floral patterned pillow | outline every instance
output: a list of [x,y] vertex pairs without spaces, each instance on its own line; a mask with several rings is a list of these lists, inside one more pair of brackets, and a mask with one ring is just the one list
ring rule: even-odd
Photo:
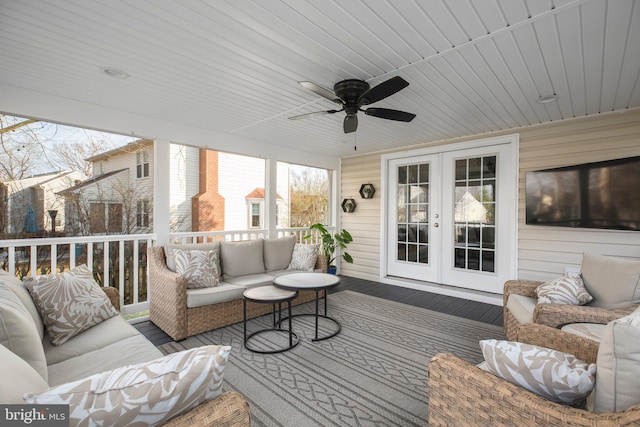
[[174,249],[176,268],[176,272],[184,277],[187,281],[187,288],[191,289],[213,287],[219,286],[219,282],[218,257],[217,251],[211,250],[207,251],[199,250],[188,250]]
[[579,305],[583,305],[588,303],[594,299],[588,292],[585,287],[582,279],[580,275],[568,275],[545,283],[537,287],[535,291],[538,298],[538,303],[566,304]]
[[95,281],[92,273],[86,265],[81,265],[67,272],[25,278],[23,282],[31,295],[54,345],[60,345],[84,331],[118,314],[105,293]]
[[24,394],[24,401],[31,404],[69,404],[69,426],[87,426],[91,425],[110,426],[130,425],[151,426],[162,424],[168,420],[189,410],[204,402],[216,397],[222,393],[223,374],[231,348],[230,346],[204,346],[164,356],[149,362],[126,366],[53,387],[39,393]]
[[296,243],[294,247],[291,261],[288,267],[289,270],[294,270],[313,271],[317,260],[319,247],[319,244],[306,244]]
[[595,386],[596,364],[589,364],[569,354],[543,347],[511,341],[501,341],[493,339],[479,341],[486,362],[487,370],[513,384],[520,386],[549,400],[560,403],[569,404],[579,404],[589,395]]

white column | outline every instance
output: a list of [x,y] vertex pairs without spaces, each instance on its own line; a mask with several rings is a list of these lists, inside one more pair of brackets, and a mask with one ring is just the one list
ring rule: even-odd
[[153,230],[156,235],[156,245],[163,245],[169,242],[170,224],[170,158],[170,141],[166,140],[154,140],[154,173],[153,177],[154,183],[153,214]]
[[276,205],[277,183],[277,160],[269,158],[265,160],[265,192],[264,209],[265,227],[267,228],[268,236],[269,238],[277,237],[276,220]]

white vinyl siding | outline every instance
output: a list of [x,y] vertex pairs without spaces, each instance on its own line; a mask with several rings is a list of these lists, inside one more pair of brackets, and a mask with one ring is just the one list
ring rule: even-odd
[[[566,267],[580,267],[583,252],[589,252],[632,259],[640,259],[640,233],[630,231],[577,229],[525,225],[525,175],[527,171],[640,155],[640,109],[619,113],[609,113],[594,117],[580,118],[510,130],[498,133],[486,134],[416,146],[411,148],[421,148],[500,135],[518,133],[520,137],[519,163],[518,228],[518,277],[522,279],[547,280],[562,275]],[[380,216],[382,196],[380,192],[381,169],[380,154],[343,158],[341,174],[341,200],[346,197],[356,198],[357,208],[354,213],[340,213],[342,227],[350,232],[355,237],[348,250],[355,260],[354,264],[341,263],[342,274],[349,276],[372,280],[380,280]],[[366,200],[359,197],[358,190],[363,183],[373,183],[377,191],[373,199]]]
[[192,199],[199,191],[199,149],[182,145],[174,144],[170,144],[171,166],[170,192],[171,226],[171,232],[183,232],[192,230]]

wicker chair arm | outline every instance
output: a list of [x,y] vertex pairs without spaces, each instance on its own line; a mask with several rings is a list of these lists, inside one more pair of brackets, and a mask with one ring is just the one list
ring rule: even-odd
[[503,303],[506,308],[508,298],[510,294],[517,294],[533,298],[536,298],[535,290],[539,285],[544,283],[539,281],[519,280],[510,280],[505,282],[503,292]]
[[149,247],[148,252],[150,299],[150,320],[161,328],[176,341],[186,338],[187,334],[187,307],[186,296],[187,284],[185,278],[167,268],[163,247]]
[[234,392],[227,392],[198,406],[190,411],[171,420],[163,425],[164,427],[201,426],[249,427],[251,422],[251,416],[248,403],[241,394]]
[[105,293],[114,307],[117,311],[120,311],[120,302],[119,291],[114,287],[106,286],[108,287],[101,287],[101,288]]
[[429,364],[429,423],[430,427],[447,426],[584,426],[640,426],[640,403],[624,411],[613,413],[593,413],[549,401],[518,386],[512,384],[474,366],[451,354],[438,354],[432,358]]
[[517,341],[549,348],[574,355],[575,357],[588,363],[596,363],[599,345],[598,342],[547,326],[536,324],[523,324],[518,328],[517,337]]
[[613,320],[626,316],[635,310],[640,305],[633,305],[628,307],[617,309],[606,309],[598,307],[570,305],[562,304],[550,304],[545,303],[541,304],[537,304],[533,316],[534,322],[556,328],[573,323],[589,323],[606,324]]

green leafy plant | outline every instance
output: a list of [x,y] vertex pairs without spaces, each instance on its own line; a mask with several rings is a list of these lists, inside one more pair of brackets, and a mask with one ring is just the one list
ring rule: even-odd
[[[332,266],[335,259],[335,253],[338,248],[345,250],[347,245],[353,241],[351,234],[346,230],[343,229],[340,233],[331,234],[322,223],[317,223],[310,226],[310,230],[316,230],[319,232],[321,239],[321,248],[322,254],[326,256],[328,261],[328,265]],[[353,263],[353,259],[350,254],[343,250],[342,255],[343,260],[348,263]],[[313,237],[312,235],[304,236],[304,239],[309,239]]]

